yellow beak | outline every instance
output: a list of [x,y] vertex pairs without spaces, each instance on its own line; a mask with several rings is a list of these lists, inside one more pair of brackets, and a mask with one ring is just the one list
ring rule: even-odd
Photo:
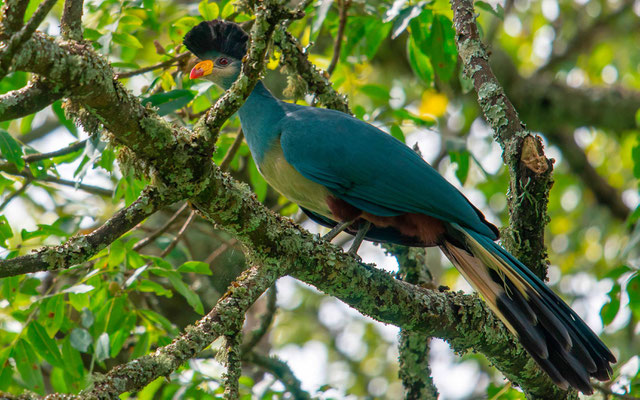
[[213,62],[210,60],[206,60],[201,62],[200,62],[194,66],[190,73],[190,79],[194,79],[202,77],[211,74],[213,70]]

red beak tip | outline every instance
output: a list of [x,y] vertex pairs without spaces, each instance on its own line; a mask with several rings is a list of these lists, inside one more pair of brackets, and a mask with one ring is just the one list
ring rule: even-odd
[[195,79],[202,76],[203,74],[203,70],[199,68],[193,68],[190,73],[190,79]]

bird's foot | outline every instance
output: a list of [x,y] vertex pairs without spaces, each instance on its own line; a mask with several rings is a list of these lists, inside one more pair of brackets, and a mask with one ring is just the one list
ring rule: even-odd
[[355,258],[359,261],[362,259],[356,254],[367,233],[371,226],[371,222],[365,220],[360,225],[358,231],[354,240],[350,248],[347,253]]
[[349,220],[351,221],[347,221],[339,223],[326,234],[322,237],[325,241],[331,242],[338,234],[342,232],[351,225],[354,221],[355,220]]

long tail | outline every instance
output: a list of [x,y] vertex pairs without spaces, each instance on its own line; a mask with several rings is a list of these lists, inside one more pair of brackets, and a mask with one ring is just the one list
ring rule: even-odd
[[519,339],[525,348],[539,365],[557,385],[564,389],[572,386],[586,394],[593,394],[593,388],[589,380],[590,376],[602,381],[609,380],[612,374],[612,369],[609,363],[616,363],[616,358],[579,316],[524,265],[512,255],[489,238],[455,224],[451,224],[451,235],[455,240],[445,241],[440,247],[460,272],[483,297],[494,312]]

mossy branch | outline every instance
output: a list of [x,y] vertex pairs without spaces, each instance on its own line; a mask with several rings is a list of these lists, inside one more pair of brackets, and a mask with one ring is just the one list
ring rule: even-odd
[[41,271],[51,271],[69,268],[86,261],[162,207],[170,204],[172,200],[156,188],[147,187],[136,201],[116,213],[100,227],[88,234],[73,237],[63,244],[52,247],[45,247],[23,256],[5,260],[0,260],[0,278]]
[[508,199],[508,206],[510,214],[509,227],[503,231],[503,243],[509,250],[542,279],[546,278],[548,260],[544,239],[544,228],[548,220],[547,207],[549,192],[552,185],[552,162],[545,157],[541,140],[526,129],[517,112],[507,97],[490,67],[487,53],[480,39],[472,0],[450,0],[453,11],[453,19],[459,56],[462,61],[465,75],[471,80],[478,95],[478,102],[486,121],[494,131],[494,137],[503,149],[503,159],[510,171],[510,187]]

